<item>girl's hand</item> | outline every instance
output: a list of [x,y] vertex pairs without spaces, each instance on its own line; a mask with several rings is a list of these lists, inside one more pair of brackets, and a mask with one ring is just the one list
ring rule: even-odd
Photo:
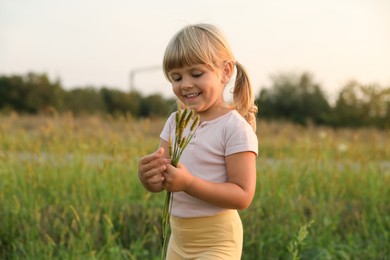
[[162,184],[164,189],[165,189],[171,192],[186,191],[189,186],[190,188],[192,181],[196,178],[192,175],[190,173],[184,165],[179,162],[176,168],[170,164],[166,164],[166,170],[164,174],[165,179]]
[[160,147],[153,153],[145,156],[140,159],[138,165],[138,176],[143,185],[150,191],[156,192],[162,190],[162,184],[164,180],[163,174],[166,170],[166,165],[170,162],[169,159],[164,158],[164,148]]

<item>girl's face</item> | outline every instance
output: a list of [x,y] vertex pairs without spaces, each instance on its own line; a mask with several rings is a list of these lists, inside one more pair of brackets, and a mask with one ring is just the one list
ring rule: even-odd
[[220,110],[224,105],[223,94],[224,87],[230,78],[232,71],[232,67],[227,62],[220,68],[214,67],[212,71],[208,66],[201,64],[172,69],[169,73],[171,80],[173,91],[180,101],[184,103],[188,108],[193,110],[200,115],[202,121],[214,119],[219,116]]

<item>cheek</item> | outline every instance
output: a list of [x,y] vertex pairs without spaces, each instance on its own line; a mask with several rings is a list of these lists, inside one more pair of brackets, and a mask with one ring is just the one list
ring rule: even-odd
[[173,83],[172,85],[172,89],[173,91],[176,96],[180,96],[181,94],[180,87],[176,84]]

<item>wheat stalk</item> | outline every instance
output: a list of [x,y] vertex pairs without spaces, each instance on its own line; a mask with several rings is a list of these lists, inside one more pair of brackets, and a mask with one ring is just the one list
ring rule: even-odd
[[[175,138],[173,144],[171,138],[169,138],[169,153],[171,160],[171,165],[176,167],[184,150],[190,142],[195,135],[196,129],[199,123],[199,114],[195,117],[190,127],[188,135],[184,135],[184,132],[188,125],[191,119],[194,115],[194,111],[186,108],[183,110],[179,109],[176,114],[175,120],[176,124],[175,131]],[[172,199],[173,193],[166,191],[163,213],[162,224],[163,248],[161,256],[163,260],[166,252],[167,243],[169,232],[169,223],[172,204]]]

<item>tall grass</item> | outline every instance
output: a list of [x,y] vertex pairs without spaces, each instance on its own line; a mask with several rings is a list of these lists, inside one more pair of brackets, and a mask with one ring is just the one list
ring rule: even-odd
[[[95,117],[75,118],[71,115],[52,117],[0,116],[0,259],[159,259],[162,246],[161,221],[165,193],[151,194],[142,188],[137,179],[137,162],[139,157],[156,149],[164,120],[135,120],[130,117],[109,118]],[[240,212],[243,220],[245,232],[243,259],[293,259],[288,247],[296,238],[298,230],[307,223],[312,222],[298,255],[299,259],[389,259],[390,225],[390,132],[371,129],[358,130],[311,127],[305,128],[286,123],[271,123],[259,122],[258,131],[260,146],[260,154],[257,161],[258,177],[257,189],[254,200],[249,209]]]

